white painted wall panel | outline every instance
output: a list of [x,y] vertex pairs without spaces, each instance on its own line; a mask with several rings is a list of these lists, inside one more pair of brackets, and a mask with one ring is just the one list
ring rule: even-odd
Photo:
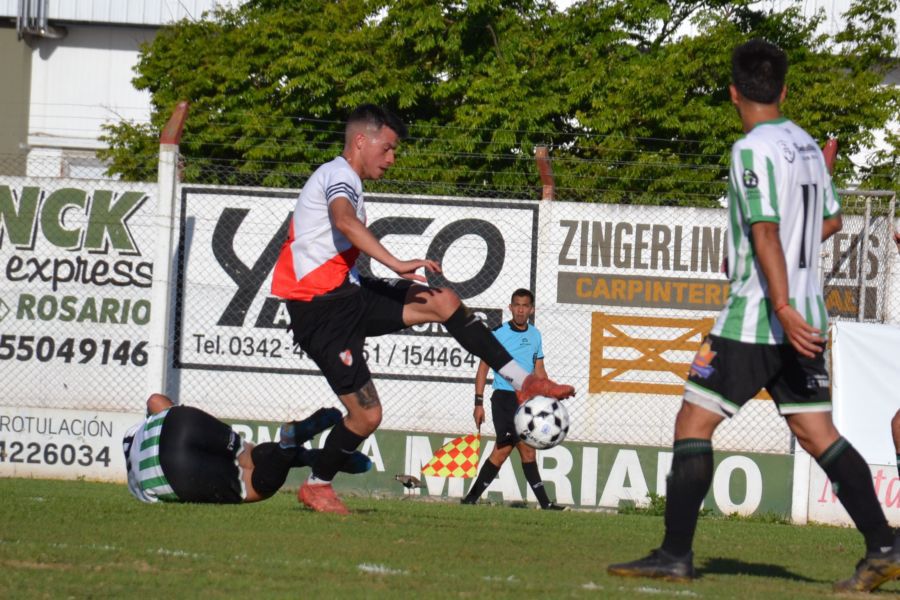
[[102,124],[122,118],[143,121],[149,119],[149,95],[134,89],[131,82],[140,44],[151,39],[155,34],[155,30],[140,28],[85,27],[71,28],[68,36],[61,40],[40,40],[34,52],[31,94],[31,112],[29,122],[29,140],[32,145],[44,145],[42,141],[58,141],[64,147],[97,147]]

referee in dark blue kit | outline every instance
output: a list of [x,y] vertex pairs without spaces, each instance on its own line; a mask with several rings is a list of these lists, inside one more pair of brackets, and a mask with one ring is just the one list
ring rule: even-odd
[[[518,449],[524,474],[542,510],[565,510],[565,508],[550,501],[545,489],[536,464],[536,450],[518,439],[514,424],[514,416],[519,404],[515,390],[506,380],[494,372],[491,412],[496,435],[496,445],[462,503],[475,504],[486,489],[496,477],[502,465],[510,455],[514,447]],[[528,321],[534,313],[534,295],[529,289],[519,288],[513,292],[509,308],[513,318],[495,328],[492,333],[507,351],[524,370],[541,378],[547,378],[543,360],[542,339],[539,330]],[[483,398],[489,367],[482,359],[476,373],[474,418],[477,428],[485,421]]]

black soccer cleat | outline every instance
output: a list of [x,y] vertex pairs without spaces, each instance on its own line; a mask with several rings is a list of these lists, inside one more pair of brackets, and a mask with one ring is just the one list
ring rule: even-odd
[[870,552],[857,563],[855,572],[850,578],[833,583],[834,592],[870,592],[876,589],[884,583],[893,579],[900,578],[900,537],[896,537],[892,547],[884,552]]
[[460,500],[460,504],[467,505],[474,505],[478,503],[478,499],[471,499],[467,497],[465,497]]
[[676,557],[666,552],[661,548],[653,550],[647,557],[631,562],[608,565],[607,574],[628,577],[645,577],[659,579],[674,582],[689,582],[694,579],[695,575],[692,561],[693,553],[689,553],[683,557]]
[[568,506],[564,506],[551,502],[546,506],[542,506],[540,510],[561,511],[566,511],[570,510]]

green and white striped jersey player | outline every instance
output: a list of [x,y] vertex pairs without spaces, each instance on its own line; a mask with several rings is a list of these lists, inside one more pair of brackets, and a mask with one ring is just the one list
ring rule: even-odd
[[742,342],[761,344],[781,344],[786,342],[783,328],[774,314],[774,308],[768,294],[768,284],[760,268],[752,242],[751,225],[767,221],[778,223],[789,287],[789,303],[803,315],[808,323],[823,332],[827,330],[827,317],[819,275],[823,220],[837,215],[840,210],[838,198],[822,153],[811,135],[784,117],[758,124],[733,146],[728,186],[729,214],[727,245],[730,286],[728,299],[711,332],[715,335]]
[[693,359],[675,424],[672,464],[668,479],[663,543],[646,558],[608,566],[608,573],[620,576],[640,576],[687,582],[695,577],[692,548],[700,506],[712,483],[714,468],[712,437],[719,425],[765,387],[801,448],[813,458],[832,483],[835,494],[865,539],[866,553],[850,578],[834,583],[834,591],[871,591],[900,575],[900,538],[889,528],[864,458],[842,437],[832,421],[830,384],[824,358],[827,317],[818,276],[820,244],[843,227],[839,205],[823,154],[811,137],[798,126],[783,118],[780,107],[786,96],[787,53],[767,40],[751,39],[737,46],[732,52],[732,80],[728,95],[739,116],[745,136],[733,145],[729,181],[729,273],[731,287],[725,308]]
[[[730,288],[726,303],[692,363],[685,391],[685,399],[727,418],[734,414],[763,387],[767,387],[782,415],[800,412],[831,411],[829,381],[821,350],[828,322],[819,275],[821,242],[840,228],[840,204],[821,150],[810,135],[788,119],[780,116],[755,123],[732,147],[728,187],[728,216],[727,251]],[[798,387],[795,381],[807,382]]]
[[179,500],[165,476],[161,467],[159,455],[161,435],[164,420],[170,409],[166,409],[133,426],[124,436],[123,445],[127,463],[127,479],[129,490],[135,497],[144,502],[171,501]]

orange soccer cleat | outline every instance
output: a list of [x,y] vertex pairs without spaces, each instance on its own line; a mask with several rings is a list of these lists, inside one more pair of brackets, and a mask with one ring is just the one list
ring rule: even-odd
[[311,484],[305,481],[298,491],[298,500],[315,511],[319,512],[332,513],[344,515],[349,515],[350,511],[347,508],[335,493],[330,483],[324,484]]
[[569,385],[558,384],[549,379],[540,377],[530,374],[525,379],[521,389],[517,391],[518,403],[522,404],[526,401],[536,396],[545,396],[554,398],[561,400],[574,396],[575,392],[574,387]]

